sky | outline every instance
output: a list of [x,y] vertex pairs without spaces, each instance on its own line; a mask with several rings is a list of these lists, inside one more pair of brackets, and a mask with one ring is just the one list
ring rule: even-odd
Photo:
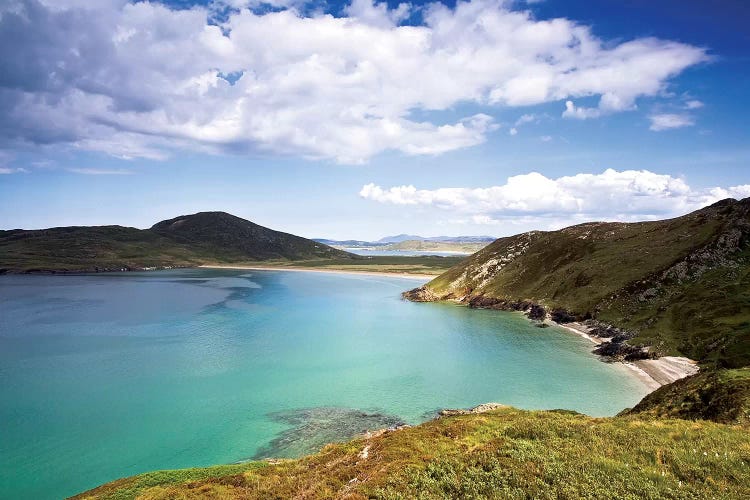
[[461,2],[410,2],[258,0],[131,2],[124,0],[1,0],[0,5],[0,229],[112,224],[144,228],[164,219],[205,210],[223,210],[268,227],[308,237],[373,240],[391,234],[504,236],[534,229],[551,230],[590,220],[633,221],[672,218],[726,198],[750,197],[750,5],[743,0],[595,0],[473,0]]

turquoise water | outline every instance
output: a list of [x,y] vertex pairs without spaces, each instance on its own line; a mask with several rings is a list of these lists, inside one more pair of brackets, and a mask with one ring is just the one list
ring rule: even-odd
[[537,329],[519,314],[476,310],[445,304],[416,304],[400,300],[399,293],[421,282],[402,278],[297,272],[210,270],[182,270],[81,276],[0,276],[0,498],[60,498],[123,476],[150,470],[228,463],[266,455],[291,456],[364,429],[404,422],[419,423],[443,407],[467,407],[492,400],[525,408],[569,408],[595,415],[610,415],[640,399],[647,390],[620,365],[601,363],[591,353],[588,341],[558,328]]

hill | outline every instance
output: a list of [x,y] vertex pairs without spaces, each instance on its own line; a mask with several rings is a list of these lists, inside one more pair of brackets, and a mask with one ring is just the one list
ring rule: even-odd
[[224,256],[224,259],[260,260],[279,259],[294,260],[351,257],[348,253],[308,239],[286,233],[275,231],[223,212],[203,212],[188,216],[183,216],[160,222],[151,227],[150,231],[191,247],[201,247]]
[[660,388],[645,397],[638,405],[623,414],[647,416],[663,418],[678,418],[696,420],[701,419],[730,424],[750,425],[750,368],[743,369],[709,370],[677,381],[669,385]]
[[385,244],[400,243],[408,241],[443,242],[441,243],[488,243],[494,241],[496,238],[489,236],[454,236],[456,237],[446,236],[422,237],[423,236],[404,234],[400,234],[393,236],[387,236],[380,239],[375,243]]
[[39,230],[18,230],[0,231],[0,270],[15,272],[46,271],[88,271],[192,266],[210,263],[227,263],[275,259],[292,261],[306,259],[356,259],[356,256],[304,238],[272,230],[223,212],[202,212],[160,222],[145,230],[120,226],[62,227]]
[[295,460],[275,460],[205,468],[154,472],[115,481],[74,497],[79,499],[256,498],[347,498],[351,499],[466,498],[746,498],[750,495],[750,435],[747,428],[704,421],[657,419],[636,415],[596,419],[568,411],[522,411],[507,407],[484,412],[444,417],[415,427],[375,433],[372,437],[326,446],[320,453]]
[[701,361],[727,367],[740,367],[750,365],[750,202],[750,198],[741,201],[725,200],[687,215],[669,220],[634,223],[586,223],[551,232],[531,232],[499,239],[420,288],[404,294],[412,300],[455,300],[477,307],[524,310],[538,304],[560,321],[590,319],[599,328],[617,327],[610,336],[633,345],[650,346],[651,353],[684,355]]

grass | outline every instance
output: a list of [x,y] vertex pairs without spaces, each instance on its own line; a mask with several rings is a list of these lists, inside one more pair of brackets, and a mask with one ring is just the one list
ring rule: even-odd
[[723,202],[676,219],[637,223],[589,223],[550,232],[535,232],[499,239],[429,283],[427,287],[439,298],[482,296],[511,302],[531,301],[551,309],[562,308],[581,318],[596,318],[634,333],[631,343],[652,346],[657,354],[683,354],[705,364],[734,368],[750,365],[750,198],[739,202]]
[[728,370],[704,370],[695,375],[660,388],[647,396],[634,408],[626,413],[664,418],[704,419],[731,424],[750,424],[750,368]]
[[461,261],[463,256],[448,257],[428,256],[407,257],[395,256],[357,256],[299,237],[271,230],[225,213],[208,212],[161,222],[150,229],[143,230],[118,226],[68,227],[29,231],[20,230],[0,231],[0,273],[4,270],[27,272],[33,271],[80,272],[88,271],[174,267],[191,267],[210,264],[223,265],[266,265],[341,270],[438,275]]
[[79,495],[78,499],[301,498],[379,498],[383,499],[432,498],[743,498],[750,496],[750,434],[747,427],[725,425],[712,422],[653,418],[632,415],[610,418],[593,418],[567,411],[525,411],[509,408],[480,414],[449,417],[372,438],[327,446],[318,454],[296,460],[146,474],[116,481]]
[[204,212],[160,222],[150,229],[140,229],[118,226],[62,227],[39,230],[20,230],[0,231],[0,270],[21,271],[77,271],[131,269],[154,267],[187,267],[209,262],[229,263],[250,260],[262,260],[355,259],[360,257],[300,237],[272,230],[223,212]]
[[[744,265],[732,268],[723,267],[710,270],[695,280],[674,286],[665,286],[662,293],[650,301],[642,302],[625,295],[600,312],[600,318],[640,332],[632,342],[656,346],[659,351],[670,354],[680,354],[709,363],[725,367],[740,367],[750,365],[750,266]],[[750,262],[750,248],[736,256],[741,261]]]

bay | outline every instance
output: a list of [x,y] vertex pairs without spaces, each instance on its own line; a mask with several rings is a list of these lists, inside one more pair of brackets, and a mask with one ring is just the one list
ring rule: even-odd
[[213,465],[269,456],[295,456],[315,450],[323,444],[365,430],[403,423],[416,424],[434,416],[441,407],[466,407],[493,401],[528,409],[566,408],[598,416],[611,415],[637,402],[648,390],[623,365],[602,363],[590,353],[591,343],[558,327],[536,328],[521,314],[478,310],[447,304],[417,304],[401,300],[400,293],[424,281],[396,277],[298,272],[201,269],[71,276],[0,276],[0,498],[61,498],[117,478],[152,470]]

